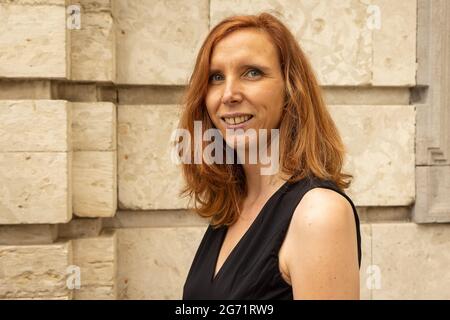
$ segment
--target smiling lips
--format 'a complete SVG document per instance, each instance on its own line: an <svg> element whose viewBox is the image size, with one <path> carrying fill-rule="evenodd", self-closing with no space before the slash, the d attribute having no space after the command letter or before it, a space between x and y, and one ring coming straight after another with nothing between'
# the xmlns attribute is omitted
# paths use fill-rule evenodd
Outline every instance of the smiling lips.
<svg viewBox="0 0 450 320"><path fill-rule="evenodd" d="M251 119L254 116L246 114L248 115L232 116L226 116L221 118L228 124L231 125L236 125L244 123Z"/></svg>

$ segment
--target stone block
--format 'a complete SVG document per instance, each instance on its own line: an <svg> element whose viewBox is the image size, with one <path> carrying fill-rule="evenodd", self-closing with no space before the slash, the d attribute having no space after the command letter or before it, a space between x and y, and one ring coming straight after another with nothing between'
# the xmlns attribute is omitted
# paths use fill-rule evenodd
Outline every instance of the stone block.
<svg viewBox="0 0 450 320"><path fill-rule="evenodd" d="M406 206L414 203L415 195L415 152L414 148L415 126L415 105L404 105L372 106L368 105L350 106L342 106L334 105L329 106L329 110L337 126L348 152L345 162L344 170L354 175L354 180L348 191L354 201L355 205L362 206Z"/></svg>
<svg viewBox="0 0 450 320"><path fill-rule="evenodd" d="M414 222L421 223L446 222L450 222L450 166L416 166L416 186L417 194L420 194L413 209L412 216Z"/></svg>
<svg viewBox="0 0 450 320"><path fill-rule="evenodd" d="M52 244L38 245L20 245L0 246L0 299L18 299L23 298L42 299L46 298L63 299L72 299L72 291L67 287L68 273L68 268L72 263L72 245L71 241L65 241Z"/></svg>
<svg viewBox="0 0 450 320"><path fill-rule="evenodd" d="M414 223L381 223L372 225L372 248L373 264L379 267L381 274L381 285L379 289L372 291L373 300L426 300L431 299L446 300L450 299L450 275L448 268L450 261L450 226L446 224L436 224L418 225Z"/></svg>
<svg viewBox="0 0 450 320"><path fill-rule="evenodd" d="M72 135L73 151L111 151L116 150L116 107L113 103L107 102L95 102L91 103L72 103Z"/></svg>
<svg viewBox="0 0 450 320"><path fill-rule="evenodd" d="M0 224L46 224L67 223L72 217L72 152L7 152L0 155Z"/></svg>
<svg viewBox="0 0 450 320"><path fill-rule="evenodd" d="M180 167L171 161L171 153L170 140L172 132L177 128L179 119L180 107L175 105L119 105L118 110L118 162L119 208L124 209L138 210L157 209L178 209L187 207L187 198L181 198L177 195L183 184Z"/></svg>
<svg viewBox="0 0 450 320"><path fill-rule="evenodd" d="M20 151L34 152L41 151L46 152L53 151L58 152L71 150L71 106L69 102L62 100L0 100L0 152L4 152L11 151L15 152Z"/></svg>
<svg viewBox="0 0 450 320"><path fill-rule="evenodd" d="M76 4L80 5L81 13L81 29L71 29L71 48L72 70L71 79L78 81L101 81L114 82L116 70L115 47L115 37L116 37L113 17L111 12L113 0L87 0L80 1L74 0L70 0L70 4Z"/></svg>
<svg viewBox="0 0 450 320"><path fill-rule="evenodd" d="M70 36L66 24L66 0L22 0L20 1L1 1L0 6L0 53L0 77L15 78L41 78L70 79Z"/></svg>
<svg viewBox="0 0 450 320"><path fill-rule="evenodd" d="M373 74L372 84L376 86L414 86L416 82L416 71L417 67L416 63L417 9L417 0L390 1L388 0L371 0L371 6L379 9L380 15L380 29L373 29L373 65L372 70Z"/></svg>
<svg viewBox="0 0 450 320"><path fill-rule="evenodd" d="M208 31L209 13L209 2L205 0L189 0L177 2L158 0L121 0L114 3L113 13L117 27L116 35L117 43L117 78L116 83L123 84L139 84L182 85L187 84L189 75L194 66L196 55Z"/></svg>
<svg viewBox="0 0 450 320"><path fill-rule="evenodd" d="M74 214L79 217L109 217L114 216L117 206L117 151L75 151L73 159L73 204Z"/></svg>
<svg viewBox="0 0 450 320"><path fill-rule="evenodd" d="M73 239L73 256L74 264L80 267L80 289L74 291L74 300L96 300L117 299L117 238L114 230L104 230L102 234L96 237L77 239Z"/></svg>

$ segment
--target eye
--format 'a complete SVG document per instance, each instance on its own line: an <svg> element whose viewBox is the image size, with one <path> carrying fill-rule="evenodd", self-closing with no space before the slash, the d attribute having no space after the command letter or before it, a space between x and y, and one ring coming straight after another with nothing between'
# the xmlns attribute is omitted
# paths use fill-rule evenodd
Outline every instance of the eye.
<svg viewBox="0 0 450 320"><path fill-rule="evenodd" d="M213 73L215 74L210 75L209 79L210 83L212 81L218 81L222 80L220 78L221 75L217 73ZM215 76L219 76L219 78L217 77Z"/></svg>
<svg viewBox="0 0 450 320"><path fill-rule="evenodd" d="M245 74L252 75L252 74L254 75L250 77L256 77L263 74L262 73L260 70L252 68L253 69L251 69Z"/></svg>
<svg viewBox="0 0 450 320"><path fill-rule="evenodd" d="M263 72L258 69L254 68L250 68L245 74L245 75L249 75L251 79L252 78L257 77L263 75ZM219 73L214 73L209 76L209 82L219 81L223 80L222 75Z"/></svg>

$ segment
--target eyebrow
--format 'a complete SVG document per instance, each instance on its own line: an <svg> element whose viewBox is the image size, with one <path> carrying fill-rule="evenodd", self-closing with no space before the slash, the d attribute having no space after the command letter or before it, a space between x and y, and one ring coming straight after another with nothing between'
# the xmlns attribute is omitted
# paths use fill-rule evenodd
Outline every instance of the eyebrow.
<svg viewBox="0 0 450 320"><path fill-rule="evenodd" d="M246 68L244 69L253 68L259 69L264 72L268 72L270 69L269 67L258 64L243 64L245 65L241 65L240 68ZM216 73L216 72L220 72L220 69L216 68L212 68L214 69L210 69L209 73L210 75Z"/></svg>

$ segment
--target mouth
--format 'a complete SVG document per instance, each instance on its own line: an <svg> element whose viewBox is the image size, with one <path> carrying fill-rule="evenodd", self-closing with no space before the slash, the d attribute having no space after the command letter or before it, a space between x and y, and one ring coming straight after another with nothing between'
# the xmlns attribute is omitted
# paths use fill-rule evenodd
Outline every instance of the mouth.
<svg viewBox="0 0 450 320"><path fill-rule="evenodd" d="M247 114L241 114L243 115L233 116L229 116L221 117L222 121L224 121L229 128L239 128L245 126L253 117L253 115Z"/></svg>

